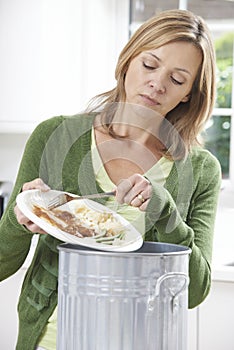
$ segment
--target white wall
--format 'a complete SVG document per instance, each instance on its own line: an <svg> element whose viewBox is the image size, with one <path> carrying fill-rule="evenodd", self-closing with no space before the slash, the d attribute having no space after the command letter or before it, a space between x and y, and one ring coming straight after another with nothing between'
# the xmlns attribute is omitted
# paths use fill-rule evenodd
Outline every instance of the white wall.
<svg viewBox="0 0 234 350"><path fill-rule="evenodd" d="M0 108L0 181L14 179L24 147L30 133L41 120L62 114L69 115L77 113L83 110L91 97L112 88L115 84L114 71L118 55L128 38L128 1L122 0L17 0L0 0L0 95L1 99Z"/></svg>
<svg viewBox="0 0 234 350"><path fill-rule="evenodd" d="M71 115L81 111L86 107L88 100L95 95L112 88L115 83L114 72L118 54L128 39L128 1L122 0L16 0L0 0L0 94L1 98L0 109L0 181L8 179L14 179L23 150L30 133L40 121L59 114Z"/></svg>
<svg viewBox="0 0 234 350"><path fill-rule="evenodd" d="M33 0L0 0L0 94L1 98L0 109L0 122L25 122L38 121L59 114L74 114L83 110L90 98L97 94L112 88L115 84L114 71L118 54L127 40L128 34L128 1L122 0Z"/></svg>
<svg viewBox="0 0 234 350"><path fill-rule="evenodd" d="M18 134L0 133L0 158L1 162L0 167L0 181L10 181L14 182L19 165L23 152L26 143L29 136L29 134Z"/></svg>

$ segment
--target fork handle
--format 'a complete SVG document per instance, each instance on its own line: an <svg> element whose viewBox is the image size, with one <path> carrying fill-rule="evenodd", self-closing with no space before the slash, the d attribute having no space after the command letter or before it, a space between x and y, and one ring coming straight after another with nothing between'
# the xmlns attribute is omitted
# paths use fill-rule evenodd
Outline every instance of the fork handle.
<svg viewBox="0 0 234 350"><path fill-rule="evenodd" d="M109 191L111 192L106 192L93 194L89 194L81 196L71 196L67 194L65 194L66 196L67 202L68 202L75 199L87 199L102 198L106 197L115 196L116 192L114 191Z"/></svg>

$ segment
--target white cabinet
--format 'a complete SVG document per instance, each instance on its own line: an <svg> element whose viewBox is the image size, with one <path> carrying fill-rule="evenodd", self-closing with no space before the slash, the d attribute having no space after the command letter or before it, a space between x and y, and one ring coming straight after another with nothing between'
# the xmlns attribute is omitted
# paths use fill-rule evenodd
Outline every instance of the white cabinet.
<svg viewBox="0 0 234 350"><path fill-rule="evenodd" d="M198 350L206 350L210 349L215 350L234 350L234 331L233 327L234 305L234 282L224 281L213 281L211 292L205 301L199 307L198 314L199 324L198 335L199 333L198 342Z"/></svg>
<svg viewBox="0 0 234 350"><path fill-rule="evenodd" d="M22 268L16 273L12 276L5 280L0 283L0 301L1 299L0 308L0 349L5 350L15 350L15 346L17 338L18 330L18 323L17 308L18 298L20 293L21 287L26 270Z"/></svg>
<svg viewBox="0 0 234 350"><path fill-rule="evenodd" d="M194 309L188 311L188 343L187 350L234 350L234 333L233 326L234 304L234 267L223 266L214 271L211 290L209 294L203 303Z"/></svg>
<svg viewBox="0 0 234 350"><path fill-rule="evenodd" d="M0 94L1 98L0 111L0 132L30 132L38 122L53 116L62 114L69 115L78 113L84 109L89 99L98 94L113 88L115 83L114 72L118 54L127 40L128 34L128 1L122 0L31 0L9 0L0 2Z"/></svg>
<svg viewBox="0 0 234 350"><path fill-rule="evenodd" d="M188 341L187 350L199 350L197 349L197 345L198 321L198 308L193 308L195 309L190 309L188 312Z"/></svg>

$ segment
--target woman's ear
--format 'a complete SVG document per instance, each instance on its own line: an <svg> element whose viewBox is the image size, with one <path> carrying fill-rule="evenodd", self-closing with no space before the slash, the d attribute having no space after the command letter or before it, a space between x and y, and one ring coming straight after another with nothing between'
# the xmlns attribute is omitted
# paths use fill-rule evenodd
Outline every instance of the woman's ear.
<svg viewBox="0 0 234 350"><path fill-rule="evenodd" d="M182 102L188 102L191 96L190 94L186 95L181 101Z"/></svg>

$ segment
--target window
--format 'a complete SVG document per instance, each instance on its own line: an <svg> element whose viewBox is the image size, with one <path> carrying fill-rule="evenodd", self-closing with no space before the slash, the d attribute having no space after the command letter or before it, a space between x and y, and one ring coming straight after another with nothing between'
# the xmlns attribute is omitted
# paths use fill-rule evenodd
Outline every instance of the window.
<svg viewBox="0 0 234 350"><path fill-rule="evenodd" d="M232 28L231 22L228 27L226 21L226 25L223 29L222 25L218 26L214 24L210 23L210 27L214 36L214 40L216 52L217 76L216 75L217 83L217 94L216 103L210 125L207 125L206 140L206 145L209 150L216 155L220 162L222 167L223 179L232 179L234 174L232 160L234 156L234 152L232 140L231 127L234 123L234 91L233 68L234 56L233 58L234 46L234 24Z"/></svg>
<svg viewBox="0 0 234 350"><path fill-rule="evenodd" d="M211 120L209 122L203 135L205 143L205 147L211 151L219 160L222 168L223 179L229 179L234 184L234 78L233 64L234 60L234 1L216 0L178 0L132 0L130 8L130 34L134 31L139 24L155 14L163 10L176 8L187 9L203 17L206 21L211 31L215 45L217 61L217 94L216 103Z"/></svg>

